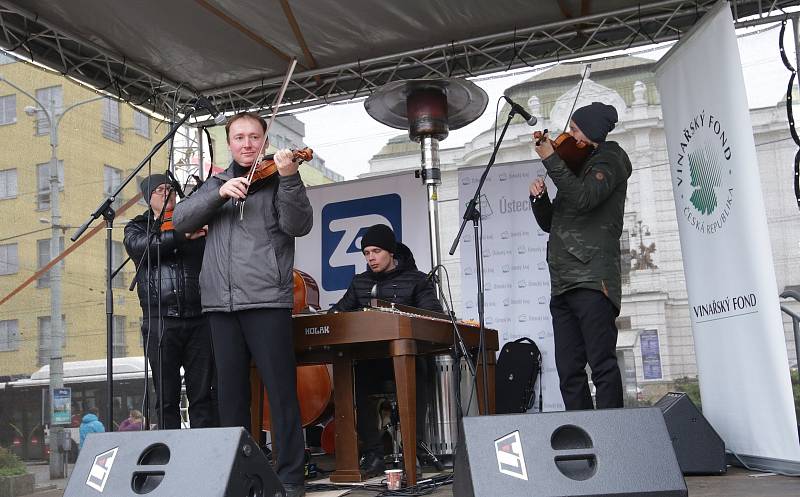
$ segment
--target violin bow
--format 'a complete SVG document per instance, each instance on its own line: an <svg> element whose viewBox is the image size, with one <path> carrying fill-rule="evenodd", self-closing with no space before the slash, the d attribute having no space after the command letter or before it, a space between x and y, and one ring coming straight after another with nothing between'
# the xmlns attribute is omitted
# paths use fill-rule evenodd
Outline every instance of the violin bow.
<svg viewBox="0 0 800 497"><path fill-rule="evenodd" d="M581 80L579 84L579 87L576 93L576 96L564 127L563 130L565 133L575 109L582 87L588 71L591 67L591 63L588 63L585 67Z"/></svg>
<svg viewBox="0 0 800 497"><path fill-rule="evenodd" d="M575 109L584 82L588 71L591 67L591 63L588 63L584 68L583 74L581 79L579 85L576 96L564 127L561 131L565 133ZM542 133L542 138L540 139L545 139L548 132L545 128ZM548 177L549 173L545 170L544 180ZM537 140L536 144L538 147L539 143Z"/></svg>
<svg viewBox="0 0 800 497"><path fill-rule="evenodd" d="M269 141L268 136L269 131L275 120L286 90L290 81L297 63L297 58L292 58L288 69L280 89L272 105L273 110L264 133L264 140L254 162L250 168L246 179L250 182L254 174L257 165L266 150ZM239 220L243 220L244 205L247 198L239 200Z"/></svg>

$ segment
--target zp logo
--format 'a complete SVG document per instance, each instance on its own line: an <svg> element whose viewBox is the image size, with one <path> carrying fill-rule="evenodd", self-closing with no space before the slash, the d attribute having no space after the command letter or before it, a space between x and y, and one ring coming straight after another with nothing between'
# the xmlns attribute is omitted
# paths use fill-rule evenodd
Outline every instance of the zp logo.
<svg viewBox="0 0 800 497"><path fill-rule="evenodd" d="M402 240L401 197L397 194L388 194L327 204L322 210L321 257L322 287L328 291L344 290L348 287L354 275L365 267L365 260L360 247L360 239L369 227L376 224L386 224L392 228L398 241Z"/></svg>

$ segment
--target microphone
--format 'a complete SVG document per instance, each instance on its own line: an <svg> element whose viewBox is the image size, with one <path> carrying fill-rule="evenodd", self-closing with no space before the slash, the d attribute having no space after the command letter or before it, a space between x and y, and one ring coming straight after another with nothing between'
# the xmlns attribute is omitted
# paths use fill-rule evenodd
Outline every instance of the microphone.
<svg viewBox="0 0 800 497"><path fill-rule="evenodd" d="M186 196L180 184L177 180L173 174L171 170L167 170L166 175L170 182L170 186L175 190L179 198L183 199Z"/></svg>
<svg viewBox="0 0 800 497"><path fill-rule="evenodd" d="M526 121L528 125L533 126L538 122L536 116L532 116L526 109L512 100L507 96L503 94L503 97L508 103L511 107L513 112L519 115Z"/></svg>
<svg viewBox="0 0 800 497"><path fill-rule="evenodd" d="M218 111L218 110L210 100L203 96L199 96L196 100L195 104L195 108L201 108L206 110L210 113L213 118L214 122L218 125L226 124L226 117Z"/></svg>
<svg viewBox="0 0 800 497"><path fill-rule="evenodd" d="M426 275L425 280L427 282L431 280L436 281L438 278L436 273L439 268L444 267L440 264L438 264L432 268Z"/></svg>

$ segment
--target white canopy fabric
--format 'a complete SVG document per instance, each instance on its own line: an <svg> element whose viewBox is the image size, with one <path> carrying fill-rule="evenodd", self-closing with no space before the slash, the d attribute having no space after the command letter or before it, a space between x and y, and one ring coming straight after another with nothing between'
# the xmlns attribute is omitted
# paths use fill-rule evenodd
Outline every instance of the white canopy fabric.
<svg viewBox="0 0 800 497"><path fill-rule="evenodd" d="M286 110L363 96L386 83L402 79L441 77L466 77L676 39L708 11L717 0L537 0L139 0L125 1L89 0L0 0L0 46L125 100L168 115L203 93L224 113L247 109L267 111L293 56L299 64L284 100ZM733 0L730 4L736 19L760 14L760 21L799 0Z"/></svg>

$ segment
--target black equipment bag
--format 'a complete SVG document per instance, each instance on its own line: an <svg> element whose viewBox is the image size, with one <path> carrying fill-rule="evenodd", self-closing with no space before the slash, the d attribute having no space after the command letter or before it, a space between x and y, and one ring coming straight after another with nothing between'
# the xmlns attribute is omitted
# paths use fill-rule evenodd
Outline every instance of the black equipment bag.
<svg viewBox="0 0 800 497"><path fill-rule="evenodd" d="M541 369L541 353L535 342L526 336L517 340L505 344L502 348L496 363L496 383L495 387L496 407L496 414L525 413L533 406L535 399L535 385Z"/></svg>

